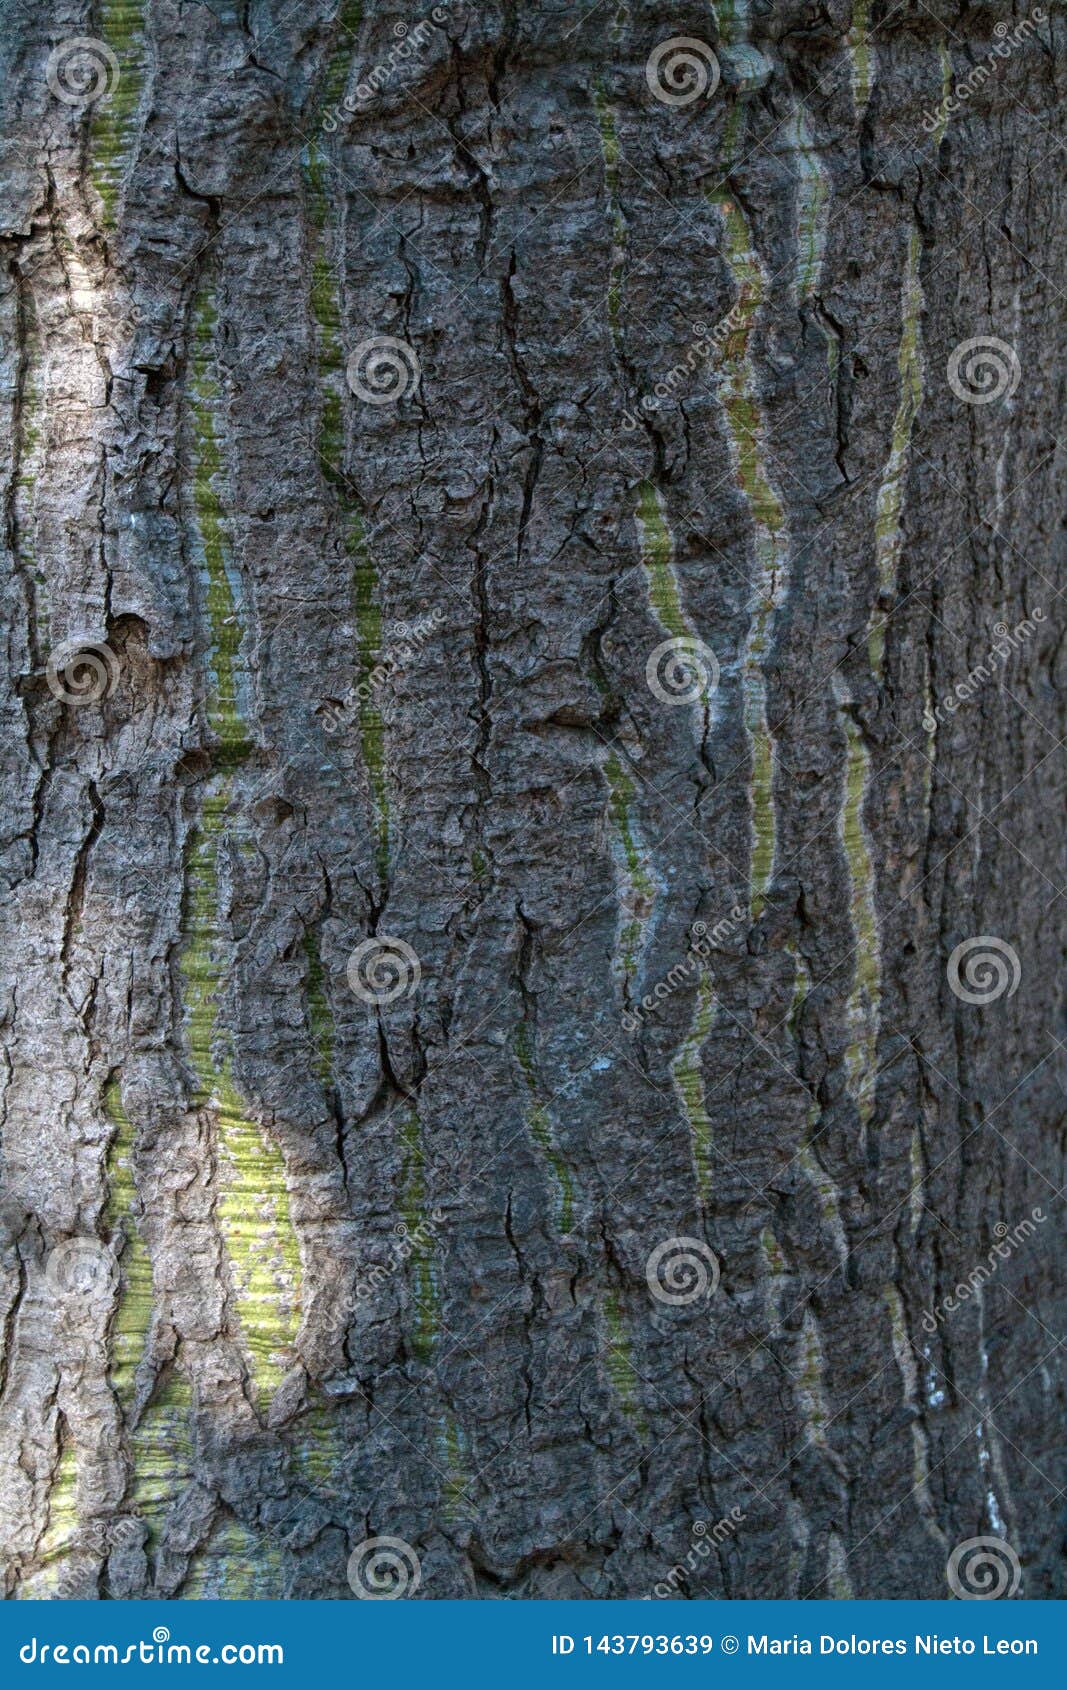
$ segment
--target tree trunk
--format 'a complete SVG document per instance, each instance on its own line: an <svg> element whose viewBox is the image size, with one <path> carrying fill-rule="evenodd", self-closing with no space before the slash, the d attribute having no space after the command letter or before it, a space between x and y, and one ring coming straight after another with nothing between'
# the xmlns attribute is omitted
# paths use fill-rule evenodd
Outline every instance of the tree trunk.
<svg viewBox="0 0 1067 1690"><path fill-rule="evenodd" d="M421 1597L948 1597L967 1576L968 1539L996 1538L1000 1588L1043 1597L1059 1591L1063 1293L1053 1278L1062 1225L1063 748L1057 458L1063 18L940 1L687 5L446 0L421 15L373 0L55 3L9 8L2 321L9 630L4 692L3 1534L8 1595L349 1597L372 1585Z"/></svg>

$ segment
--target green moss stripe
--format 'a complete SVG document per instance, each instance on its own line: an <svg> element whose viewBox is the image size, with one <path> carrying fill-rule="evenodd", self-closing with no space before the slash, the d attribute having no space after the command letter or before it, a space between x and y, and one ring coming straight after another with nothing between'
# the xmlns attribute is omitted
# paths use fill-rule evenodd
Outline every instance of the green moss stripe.
<svg viewBox="0 0 1067 1690"><path fill-rule="evenodd" d="M103 40L115 55L119 73L112 93L92 106L90 136L90 178L104 205L107 225L115 226L120 202L123 178L132 148L147 65L147 52L144 29L146 8L142 0L100 0L93 37Z"/></svg>

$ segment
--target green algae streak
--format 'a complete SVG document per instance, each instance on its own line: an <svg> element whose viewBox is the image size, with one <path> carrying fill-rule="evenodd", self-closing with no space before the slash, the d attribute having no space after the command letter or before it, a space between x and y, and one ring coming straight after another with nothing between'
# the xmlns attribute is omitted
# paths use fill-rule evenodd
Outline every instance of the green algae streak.
<svg viewBox="0 0 1067 1690"><path fill-rule="evenodd" d="M619 1297L615 1288L609 1285L605 1291L602 1303L605 1328L605 1365L609 1380L626 1416L644 1431L644 1419L640 1400L639 1381L633 1359L631 1342L627 1333Z"/></svg>
<svg viewBox="0 0 1067 1690"><path fill-rule="evenodd" d="M151 1321L153 1302L153 1278L150 1258L137 1222L138 1202L132 1163L135 1130L125 1111L117 1078L113 1076L106 1085L104 1097L105 1113L114 1130L107 1157L106 1169L108 1194L105 1221L109 1241L114 1243L121 1231L125 1241L121 1256L121 1285L112 1331L111 1385L124 1409L128 1411L132 1403L136 1372L142 1357Z"/></svg>
<svg viewBox="0 0 1067 1690"><path fill-rule="evenodd" d="M847 738L845 796L842 818L842 838L850 876L850 917L854 938L854 959L852 981L846 1012L848 1037L846 1064L852 1095L865 1125L874 1108L881 991L881 966L880 943L875 902L875 879L864 816L869 779L869 756L860 728L848 710L843 710L842 718Z"/></svg>
<svg viewBox="0 0 1067 1690"><path fill-rule="evenodd" d="M606 759L604 766L609 792L609 810L614 827L619 886L620 922L614 969L622 978L625 995L629 996L638 975L648 929L658 890L651 868L651 858L640 839L633 813L634 784L613 751Z"/></svg>
<svg viewBox="0 0 1067 1690"><path fill-rule="evenodd" d="M690 1030L671 1064L672 1081L691 1133L698 1194L702 1203L710 1196L712 1136L712 1127L707 1111L702 1066L702 1052L715 1019L716 1000L711 975L702 967L697 982L697 998Z"/></svg>
<svg viewBox="0 0 1067 1690"><path fill-rule="evenodd" d="M402 1211L414 1308L414 1321L409 1336L412 1353L419 1360L428 1361L432 1355L440 1326L438 1286L433 1257L433 1235L425 1195L425 1163L419 1117L412 1107L401 1122L400 1135L404 1153Z"/></svg>
<svg viewBox="0 0 1067 1690"><path fill-rule="evenodd" d="M749 510L754 532L755 578L750 607L750 625L742 667L744 716L752 750L751 805L752 844L751 897L753 914L758 913L773 872L776 834L773 788L774 755L767 717L763 663L774 615L784 596L787 582L789 539L783 510L766 468L765 426L758 394L756 365L751 343L755 320L765 294L765 281L744 214L737 201L720 190L712 196L724 223L727 262L738 293L734 309L738 323L724 342L719 391L725 410L737 484Z"/></svg>
<svg viewBox="0 0 1067 1690"><path fill-rule="evenodd" d="M116 223L124 176L136 130L146 66L143 0L104 0L98 9L94 38L102 40L115 56L117 72L112 91L92 105L90 140L91 180L105 208L105 222L113 228Z"/></svg>
<svg viewBox="0 0 1067 1690"><path fill-rule="evenodd" d="M78 1466L76 1445L62 1416L59 1423L60 1457L48 1497L47 1524L37 1547L37 1558L44 1577L34 1581L34 1595L45 1595L56 1589L59 1572L59 1565L75 1546L78 1530L77 1488Z"/></svg>
<svg viewBox="0 0 1067 1690"><path fill-rule="evenodd" d="M530 1093L530 1102L526 1115L526 1125L552 1172L556 1186L555 1221L560 1234L569 1233L573 1228L576 1192L574 1176L556 1141L548 1108L540 1095L528 1023L520 1022L514 1034L514 1046L519 1065Z"/></svg>
<svg viewBox="0 0 1067 1690"><path fill-rule="evenodd" d="M311 276L310 306L314 324L321 403L317 448L323 475L335 497L352 578L352 606L358 637L356 676L361 751L369 780L376 830L376 866L381 880L387 879L389 860L389 801L383 718L374 700L370 678L379 661L382 648L382 625L378 573L367 543L361 508L342 466L344 454L345 355L342 343L339 256L329 248L339 237L327 183L329 160L323 135L323 119L336 111L346 86L362 14L361 0L343 6L338 19L338 42L327 67L316 129L301 155L308 209Z"/></svg>
<svg viewBox="0 0 1067 1690"><path fill-rule="evenodd" d="M873 77L874 53L869 36L870 0L853 0L851 26L847 39L851 65L851 78L854 106L857 116L862 118L870 99Z"/></svg>
<svg viewBox="0 0 1067 1690"><path fill-rule="evenodd" d="M219 1002L231 960L220 914L219 854L231 835L236 782L251 746L240 714L238 672L243 631L232 587L224 500L225 476L216 423L223 409L215 368L215 310L209 288L203 287L195 306L191 383L195 515L202 556L211 678L207 713L213 740L213 771L205 785L199 822L191 833L187 852L183 930L185 938L180 960L188 1051L197 1080L196 1104L213 1110L216 1122L221 1188L217 1214L229 1261L236 1310L257 1389L268 1398L285 1377L299 1321L300 1252L290 1216L284 1161L276 1142L247 1117L234 1080L232 1036L221 1015Z"/></svg>
<svg viewBox="0 0 1067 1690"><path fill-rule="evenodd" d="M798 301L804 303L819 292L826 242L830 191L826 172L812 139L805 113L799 103L795 108L790 138L797 169L796 204L796 257L794 284Z"/></svg>
<svg viewBox="0 0 1067 1690"><path fill-rule="evenodd" d="M920 277L921 236L914 224L909 233L902 287L902 329L897 360L900 385L898 403L893 423L890 452L876 500L875 544L879 602L868 638L869 663L876 678L881 676L884 649L884 618L895 590L903 541L902 521L905 485L910 461L910 447L914 424L923 399L924 368L921 329L924 300Z"/></svg>

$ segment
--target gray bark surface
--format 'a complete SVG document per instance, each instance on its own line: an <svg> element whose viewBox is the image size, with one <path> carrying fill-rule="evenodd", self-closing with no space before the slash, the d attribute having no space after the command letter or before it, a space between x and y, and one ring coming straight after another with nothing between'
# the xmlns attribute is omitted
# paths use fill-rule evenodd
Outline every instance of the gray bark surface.
<svg viewBox="0 0 1067 1690"><path fill-rule="evenodd" d="M6 605L0 841L3 1024L0 1509L7 1595L350 1597L349 1556L370 1538L397 1538L418 1561L417 1597L608 1597L679 1596L947 1597L950 1554L977 1535L1009 1544L1027 1597L1063 1594L1063 794L1063 17L1056 6L1002 57L1001 9L951 3L694 5L454 4L416 15L379 0L5 5L2 321ZM656 47L688 35L715 51L718 87L682 105L659 98L645 72ZM59 98L48 80L52 49L79 36L108 46L118 82L94 101ZM976 404L948 379L960 343L993 335L1019 362L1001 398ZM952 985L955 948L992 935L1012 988L970 1003ZM714 655L719 681L679 705L653 657L671 639ZM399 397L360 396L356 349L382 335L403 343ZM375 1004L350 959L364 941L402 941L402 991ZM691 1258L685 1274L666 1300L649 1258L671 1239ZM950 115L923 121L978 64L989 68Z"/></svg>

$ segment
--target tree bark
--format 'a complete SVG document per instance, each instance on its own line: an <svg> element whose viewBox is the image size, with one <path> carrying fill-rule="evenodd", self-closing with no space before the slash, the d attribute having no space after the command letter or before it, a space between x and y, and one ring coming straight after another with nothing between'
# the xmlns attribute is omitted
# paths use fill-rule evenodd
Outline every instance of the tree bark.
<svg viewBox="0 0 1067 1690"><path fill-rule="evenodd" d="M1062 13L935 2L707 5L447 3L418 15L375 0L227 3L8 4L2 335L7 597L3 792L3 1543L8 1595L345 1597L377 1575L420 1597L948 1597L957 1547L980 1535L1002 1540L1024 1596L1061 1594L1063 1059L1062 469Z"/></svg>

